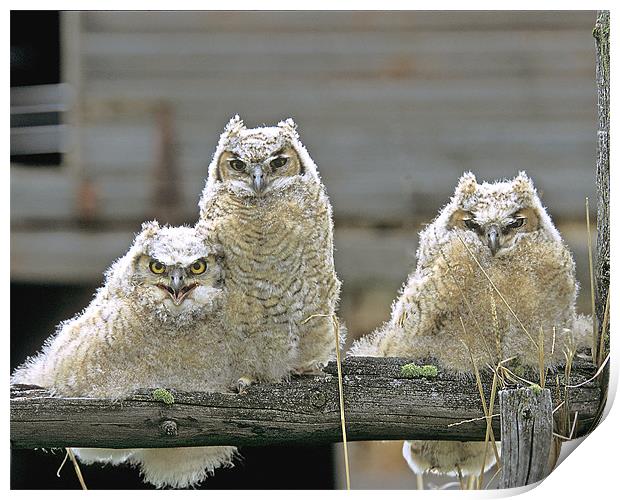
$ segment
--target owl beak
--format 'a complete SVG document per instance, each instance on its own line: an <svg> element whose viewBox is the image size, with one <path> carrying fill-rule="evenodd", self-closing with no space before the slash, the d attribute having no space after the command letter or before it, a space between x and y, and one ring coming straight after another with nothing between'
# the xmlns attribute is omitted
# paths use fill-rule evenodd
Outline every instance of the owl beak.
<svg viewBox="0 0 620 500"><path fill-rule="evenodd" d="M195 288L196 284L186 285L185 280L185 276L183 270L178 268L172 270L169 275L170 279L170 286L165 288L176 306L180 305L192 289Z"/></svg>
<svg viewBox="0 0 620 500"><path fill-rule="evenodd" d="M259 194L264 190L265 182L264 175L260 166L256 166L253 171L252 175L253 181L253 186L256 193Z"/></svg>
<svg viewBox="0 0 620 500"><path fill-rule="evenodd" d="M494 257L500 248L500 232L498 226L494 225L490 225L487 230L487 244Z"/></svg>

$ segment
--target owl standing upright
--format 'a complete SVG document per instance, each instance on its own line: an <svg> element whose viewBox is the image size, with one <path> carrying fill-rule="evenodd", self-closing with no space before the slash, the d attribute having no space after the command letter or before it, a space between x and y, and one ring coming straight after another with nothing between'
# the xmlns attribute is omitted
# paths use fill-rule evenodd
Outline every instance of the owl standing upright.
<svg viewBox="0 0 620 500"><path fill-rule="evenodd" d="M247 129L240 117L236 116L230 120L221 136L209 168L207 182L200 201L200 219L196 227L214 235L226 256L225 267L228 298L224 306L224 316L229 335L242 347L236 354L240 388L254 381L278 381L294 372L314 371L330 359L335 351L336 336L334 319L338 304L340 282L334 270L332 209L315 164L301 142L292 118L281 122L276 126Z"/></svg>
<svg viewBox="0 0 620 500"><path fill-rule="evenodd" d="M225 298L222 283L223 276L218 247L188 227L160 227L156 222L144 223L128 252L114 263L106 273L105 282L86 309L72 319L60 324L56 333L45 344L41 353L29 359L13 373L11 383L33 384L52 389L55 394L63 396L86 396L113 399L123 398L140 388L159 387L190 391L225 391L231 383L230 348L223 334L220 313ZM235 452L234 446L151 449L111 449L77 448L74 452L82 462L129 463L139 466L146 481L158 486L186 487L201 481L216 468L231 465Z"/></svg>
<svg viewBox="0 0 620 500"><path fill-rule="evenodd" d="M472 358L480 370L514 357L521 366L530 370L539 368L539 350L544 352L544 366L552 367L564 361L564 344L585 345L589 337L583 319L576 314L575 303L578 290L573 259L546 211L529 177L522 171L514 180L478 184L474 175L468 172L462 176L450 201L428 227L421 232L415 271L410 275L399 297L393 304L391 319L373 334L356 342L349 354L361 356L399 356L436 359L442 369L467 375L473 373ZM485 443L414 441L405 443L405 457L414 471L469 475L480 474ZM485 468L493 464L493 453L488 451Z"/></svg>

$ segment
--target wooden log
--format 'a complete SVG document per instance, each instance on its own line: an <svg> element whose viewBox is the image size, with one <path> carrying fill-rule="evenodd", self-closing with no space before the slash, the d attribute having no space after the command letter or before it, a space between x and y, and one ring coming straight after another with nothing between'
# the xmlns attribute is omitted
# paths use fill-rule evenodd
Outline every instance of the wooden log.
<svg viewBox="0 0 620 500"><path fill-rule="evenodd" d="M153 400L152 390L141 390L122 402L79 397L67 398L53 397L48 390L29 386L12 386L11 391L11 447L16 448L66 447L108 447L112 448L220 445L257 445L294 443L315 444L341 441L336 368L334 363L329 363L324 375L299 377L277 384L258 384L249 388L245 394L203 393L185 393L173 391L175 402L171 406ZM440 371L434 378L409 378L401 373L401 367L412 360L400 358L360 358L347 358L343 363L343 376L347 433L350 440L428 439L478 441L485 439L486 423L476 382ZM579 413L576 437L589 429L598 405L600 389L594 381L571 390L570 409ZM587 381L594 371L594 365L578 362L573 367L570 384ZM492 382L490 374L482 373L483 386L488 399ZM555 375L550 375L547 383L554 395L564 392L555 390ZM500 436L499 420L495 417L493 424L495 435ZM564 383L561 374L558 383Z"/></svg>
<svg viewBox="0 0 620 500"><path fill-rule="evenodd" d="M542 480L548 473L547 467L550 450L553 438L553 420L551 391L547 389L535 391L529 388L512 389L499 391L499 396L501 420L501 443L502 473L500 481L500 488L510 488L524 486Z"/></svg>

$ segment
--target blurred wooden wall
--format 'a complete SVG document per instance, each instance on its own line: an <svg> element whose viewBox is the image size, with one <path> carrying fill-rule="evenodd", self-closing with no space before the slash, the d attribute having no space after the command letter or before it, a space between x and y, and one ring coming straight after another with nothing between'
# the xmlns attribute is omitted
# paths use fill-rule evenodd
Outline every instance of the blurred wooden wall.
<svg viewBox="0 0 620 500"><path fill-rule="evenodd" d="M342 309L353 335L360 335L388 317L389 305L412 266L418 230L445 204L463 170L473 170L481 180L512 176L521 168L532 175L547 205L576 254L581 282L587 284L584 196L593 198L596 131L593 28L595 12L409 12L107 12L63 13L63 79L76 90L75 105L65 117L73 133L70 151L62 168L11 167L12 279L24 282L97 283L105 267L125 250L142 220L158 216L162 221L194 223L208 164L221 131L230 116L239 113L250 127L292 116L297 122L303 140L318 165L335 208L337 269L344 282Z"/></svg>

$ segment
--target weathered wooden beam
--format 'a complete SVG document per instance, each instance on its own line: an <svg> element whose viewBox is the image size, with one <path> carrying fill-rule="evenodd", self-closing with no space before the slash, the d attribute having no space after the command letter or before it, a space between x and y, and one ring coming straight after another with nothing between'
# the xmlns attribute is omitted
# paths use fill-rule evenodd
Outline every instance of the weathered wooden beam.
<svg viewBox="0 0 620 500"><path fill-rule="evenodd" d="M600 336L604 321L606 301L609 292L610 274L609 207L610 173L610 87L610 15L609 11L599 11L593 33L595 39L596 53L597 109L598 120L596 174L597 202L597 234L596 257L596 315L598 320ZM609 337L604 340L605 353L609 351Z"/></svg>
<svg viewBox="0 0 620 500"><path fill-rule="evenodd" d="M500 482L500 488L510 488L524 486L541 480L548 475L548 460L553 438L553 416L551 391L547 389L535 391L529 388L520 388L509 390L503 390L499 392L499 397L501 420L501 446L502 472Z"/></svg>
<svg viewBox="0 0 620 500"><path fill-rule="evenodd" d="M202 393L185 393L174 391L175 403L169 406L153 400L152 391L144 390L123 401L53 397L47 390L30 386L12 386L11 391L11 444L13 448L65 447L160 447L232 444L239 445L255 445L297 443L313 444L341 441L336 367L332 362L321 376L294 377L290 381L277 384L256 384L244 394ZM354 440L425 439L460 440L485 440L486 425L475 381L441 372L432 379L409 379L401 374L401 366L411 360L399 358L347 358L343 364L345 404L348 438ZM570 391L571 412L579 411L578 435L588 430L596 412L600 391L596 383L589 383ZM573 369L570 384L584 382L593 374L594 366L577 362ZM488 398L491 386L491 378L483 373L483 386ZM555 396L555 376L550 376L547 383ZM493 418L495 435L500 436L499 419ZM452 424L477 418L456 426Z"/></svg>

